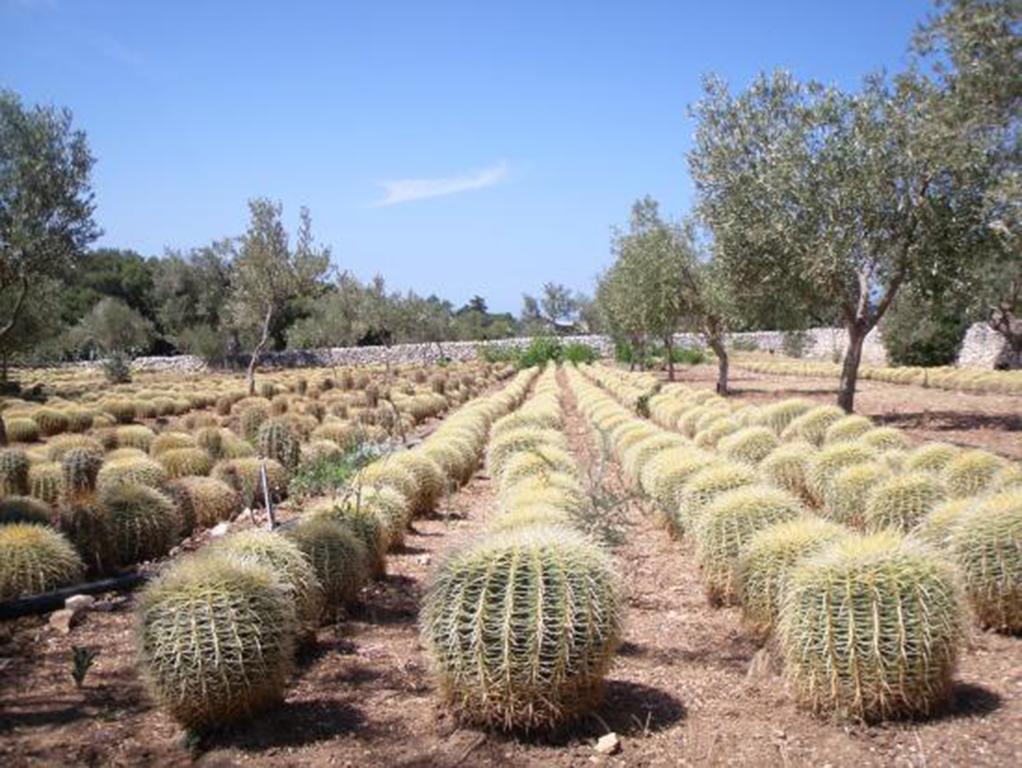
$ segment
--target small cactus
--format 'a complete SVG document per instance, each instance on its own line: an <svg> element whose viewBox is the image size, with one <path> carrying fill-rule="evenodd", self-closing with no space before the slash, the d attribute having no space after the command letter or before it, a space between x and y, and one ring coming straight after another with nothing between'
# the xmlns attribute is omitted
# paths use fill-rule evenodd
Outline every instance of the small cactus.
<svg viewBox="0 0 1022 768"><path fill-rule="evenodd" d="M857 442L868 447L881 451L900 450L906 450L910 444L906 436L899 430L893 427L881 427L868 430L857 438Z"/></svg>
<svg viewBox="0 0 1022 768"><path fill-rule="evenodd" d="M348 527L326 519L306 518L286 533L305 555L313 567L324 591L326 609L334 613L345 606L357 601L361 590L368 580L368 555L364 544Z"/></svg>
<svg viewBox="0 0 1022 768"><path fill-rule="evenodd" d="M42 436L50 436L59 434L68 431L70 424L67 416L61 411L52 408L42 407L32 412L32 417L38 426Z"/></svg>
<svg viewBox="0 0 1022 768"><path fill-rule="evenodd" d="M949 444L936 442L924 444L909 452L904 464L904 469L911 472L920 471L930 472L938 475L942 473L946 466L961 453L961 449Z"/></svg>
<svg viewBox="0 0 1022 768"><path fill-rule="evenodd" d="M152 457L157 458L168 451L185 448L193 448L197 445L194 437L190 434L183 432L169 431L158 434L152 441L149 447L149 452Z"/></svg>
<svg viewBox="0 0 1022 768"><path fill-rule="evenodd" d="M179 512L182 534L189 535L195 527L207 528L232 518L242 510L242 504L239 494L234 488L220 480L210 477L188 476L169 481L166 486L168 492L174 499Z"/></svg>
<svg viewBox="0 0 1022 768"><path fill-rule="evenodd" d="M773 431L766 427L746 427L723 438L717 443L717 450L727 459L752 466L756 466L781 443Z"/></svg>
<svg viewBox="0 0 1022 768"><path fill-rule="evenodd" d="M781 435L788 426L798 418L815 407L811 401L800 398L790 398L761 408L755 419L755 425L768 427L777 435Z"/></svg>
<svg viewBox="0 0 1022 768"><path fill-rule="evenodd" d="M978 449L963 452L945 466L943 477L951 497L962 497L976 495L989 489L998 473L1007 465L1006 461L997 455Z"/></svg>
<svg viewBox="0 0 1022 768"><path fill-rule="evenodd" d="M282 702L293 663L296 622L294 601L280 585L279 579L269 568L241 563L235 559L205 556L182 561L144 591L137 607L139 664L149 688L158 704L185 727L197 732L210 731L244 718Z"/></svg>
<svg viewBox="0 0 1022 768"><path fill-rule="evenodd" d="M781 433L781 439L787 442L798 440L804 441L814 446L818 447L822 445L828 428L847 414L840 407L832 405L824 405L811 408L792 421Z"/></svg>
<svg viewBox="0 0 1022 768"><path fill-rule="evenodd" d="M300 457L300 439L289 425L280 419L274 419L264 423L259 427L256 439L256 444L259 455L264 458L275 460L289 471L294 471L297 467Z"/></svg>
<svg viewBox="0 0 1022 768"><path fill-rule="evenodd" d="M827 518L854 528L865 528L866 502L872 490L893 476L889 468L876 462L869 461L850 465L838 470L827 485L824 497L823 513Z"/></svg>
<svg viewBox="0 0 1022 768"><path fill-rule="evenodd" d="M919 472L895 476L876 485L869 493L865 508L865 522L868 529L877 530L886 527L892 527L904 532L911 530L935 507L946 499L946 492L940 480L925 472Z"/></svg>
<svg viewBox="0 0 1022 768"><path fill-rule="evenodd" d="M360 503L360 497L353 496L348 498L336 500L327 498L314 503L306 509L306 516L310 519L323 519L332 521L348 528L363 543L367 556L367 566L370 577L379 578L385 575L388 538L383 524L372 509Z"/></svg>
<svg viewBox="0 0 1022 768"><path fill-rule="evenodd" d="M75 448L66 452L61 462L62 474L62 497L66 503L73 503L82 498L93 494L96 490L98 474L103 460L87 449Z"/></svg>
<svg viewBox="0 0 1022 768"><path fill-rule="evenodd" d="M808 490L817 503L824 503L831 483L841 469L852 465L869 461L873 458L875 451L852 442L840 442L833 445L827 445L811 458L806 474Z"/></svg>
<svg viewBox="0 0 1022 768"><path fill-rule="evenodd" d="M716 604L733 604L737 597L737 566L740 553L758 531L775 524L801 517L806 511L800 500L785 491L756 483L719 494L702 512L694 532L697 555L709 599Z"/></svg>
<svg viewBox="0 0 1022 768"><path fill-rule="evenodd" d="M279 534L265 530L254 529L232 534L215 547L215 551L251 563L267 567L277 575L286 588L295 605L298 622L303 635L314 637L322 616L325 600L322 586L311 563L294 542Z"/></svg>
<svg viewBox="0 0 1022 768"><path fill-rule="evenodd" d="M205 450L195 447L184 447L165 450L156 457L160 464L166 469L168 477L172 479L187 476L201 476L208 475L212 468L213 464L211 457Z"/></svg>
<svg viewBox="0 0 1022 768"><path fill-rule="evenodd" d="M26 495L29 491L29 473L30 463L28 457L24 451L14 448L0 449L0 498L5 496Z"/></svg>
<svg viewBox="0 0 1022 768"><path fill-rule="evenodd" d="M1000 631L1012 633L1022 632L1022 494L1017 490L1009 490L986 498L967 514L963 514L950 530L947 539L947 549L962 574L967 594L976 615L982 624Z"/></svg>
<svg viewBox="0 0 1022 768"><path fill-rule="evenodd" d="M827 429L824 436L823 445L827 446L838 443L853 441L874 428L872 421L867 417L855 414L851 414L839 419L831 424Z"/></svg>
<svg viewBox="0 0 1022 768"><path fill-rule="evenodd" d="M786 673L799 699L814 710L871 721L933 713L947 702L951 689L951 681L964 636L964 609L954 569L930 550L889 530L866 537L851 536L837 541L793 569L783 598L778 630Z"/></svg>
<svg viewBox="0 0 1022 768"><path fill-rule="evenodd" d="M677 535L692 531L697 527L699 517L708 504L720 495L728 491L755 483L757 479L755 472L745 465L731 462L718 461L704 467L691 475L679 495L679 503L672 520L673 526Z"/></svg>
<svg viewBox="0 0 1022 768"><path fill-rule="evenodd" d="M71 544L61 534L46 526L28 523L13 523L0 526L0 601L42 593L77 582L84 576L84 566L82 560Z"/></svg>
<svg viewBox="0 0 1022 768"><path fill-rule="evenodd" d="M40 437L40 430L38 425L32 418L26 417L9 417L3 419L6 435L9 442L16 443L29 443L38 441Z"/></svg>
<svg viewBox="0 0 1022 768"><path fill-rule="evenodd" d="M808 498L809 494L806 483L806 474L810 459L817 451L814 446L806 442L796 440L783 443L770 452L759 464L758 469L764 480L802 498Z"/></svg>
<svg viewBox="0 0 1022 768"><path fill-rule="evenodd" d="M779 615L782 597L792 570L804 559L822 550L831 543L852 533L846 527L811 515L806 515L763 528L755 533L740 554L736 568L737 596L746 624L763 637L771 632Z"/></svg>
<svg viewBox="0 0 1022 768"><path fill-rule="evenodd" d="M553 727L588 713L601 699L603 679L611 663L621 632L621 603L616 576L606 553L573 530L530 527L509 533L488 536L473 547L453 554L435 573L423 603L421 636L432 658L442 697L460 719L505 729L529 729Z"/></svg>
<svg viewBox="0 0 1022 768"><path fill-rule="evenodd" d="M15 523L28 523L42 525L49 525L53 523L54 513L52 507L40 499L29 496L12 495L14 496L0 497L0 526Z"/></svg>
<svg viewBox="0 0 1022 768"><path fill-rule="evenodd" d="M981 501L975 497L965 497L967 498L949 499L939 504L925 516L911 532L912 536L927 544L944 551L948 549L950 541L950 535L956 525L975 510Z"/></svg>
<svg viewBox="0 0 1022 768"><path fill-rule="evenodd" d="M108 545L112 556L108 565L127 566L157 558L167 554L177 542L179 526L178 514L174 502L160 491L141 485L126 485L117 486L102 493L99 498L100 512L106 519L106 527L109 533Z"/></svg>

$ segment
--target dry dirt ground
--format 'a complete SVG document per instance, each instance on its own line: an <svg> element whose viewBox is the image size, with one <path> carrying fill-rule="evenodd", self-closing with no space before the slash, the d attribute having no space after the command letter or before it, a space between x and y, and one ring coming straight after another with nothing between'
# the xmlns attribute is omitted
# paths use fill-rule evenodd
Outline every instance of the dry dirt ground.
<svg viewBox="0 0 1022 768"><path fill-rule="evenodd" d="M417 521L404 549L388 558L389 575L368 589L361 608L346 620L320 630L318 648L301 662L294 686L282 707L189 751L176 724L150 705L133 666L131 597L110 599L65 638L37 619L0 626L0 765L206 765L415 766L756 765L870 766L1017 765L1022 751L1022 639L977 632L962 660L951 710L931 721L874 726L829 722L798 709L777 675L746 676L758 647L741 625L737 610L709 607L689 548L657 529L641 503L624 497L615 465L604 462L592 435L567 396L569 437L583 469L600 485L602 499L619 498L607 526L621 542L613 549L628 590L625 642L608 680L605 702L593 717L562 733L541 737L492 734L457 725L438 707L417 630L417 608L426 578L446 551L473 536L494 510L494 486L482 473L452 498L435 518ZM100 652L83 690L77 691L70 680L68 655L73 644L93 647ZM597 756L592 744L609 729L620 735L621 751L612 757Z"/></svg>
<svg viewBox="0 0 1022 768"><path fill-rule="evenodd" d="M1001 394L982 394L864 380L859 380L855 403L856 412L869 416L881 424L898 427L918 442L936 440L991 450L1016 460L1022 460L1022 396ZM830 404L837 402L837 382L834 378L769 375L756 373L743 369L732 365L730 381L736 399L752 402L769 401L789 397L802 397ZM676 366L676 380L712 388L717 378L717 369L715 365Z"/></svg>

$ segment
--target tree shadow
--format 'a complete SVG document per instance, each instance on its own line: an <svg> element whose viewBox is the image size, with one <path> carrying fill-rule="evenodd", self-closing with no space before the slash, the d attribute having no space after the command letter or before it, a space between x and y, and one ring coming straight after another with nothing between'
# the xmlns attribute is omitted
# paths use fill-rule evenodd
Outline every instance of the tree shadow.
<svg viewBox="0 0 1022 768"><path fill-rule="evenodd" d="M873 416L874 420L881 424L909 428L917 428L938 431L964 431L986 429L1011 432L1022 431L1022 415L1006 413L1002 414L989 414L966 411L941 410L887 413Z"/></svg>

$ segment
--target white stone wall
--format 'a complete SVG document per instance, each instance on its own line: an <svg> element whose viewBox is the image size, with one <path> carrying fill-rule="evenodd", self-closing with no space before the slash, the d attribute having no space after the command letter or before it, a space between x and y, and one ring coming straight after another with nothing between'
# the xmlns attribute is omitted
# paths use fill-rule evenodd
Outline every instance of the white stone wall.
<svg viewBox="0 0 1022 768"><path fill-rule="evenodd" d="M270 353L265 356L263 364L269 367L330 366L365 364L431 364L443 357L458 361L475 359L480 344L501 349L525 347L531 342L531 338L514 338L487 342L449 342L422 344L400 344L389 347L377 346L330 348ZM959 366L992 369L1004 346L1004 339L981 322L968 329L958 360ZM805 358L832 361L845 350L847 335L842 328L808 328L810 343ZM171 357L140 357L133 362L133 368L143 371L170 370L194 372L206 369L202 360L193 356L184 355ZM760 331L732 334L732 342L737 339L754 341L759 350L783 355L783 331ZM863 363L871 365L886 365L886 355L880 331L876 329L866 337L863 350ZM613 354L613 343L609 337L597 335L562 336L564 343L577 342L592 346L605 356ZM679 334L674 338L678 346L705 346L702 337L696 334ZM99 365L98 361L84 365Z"/></svg>

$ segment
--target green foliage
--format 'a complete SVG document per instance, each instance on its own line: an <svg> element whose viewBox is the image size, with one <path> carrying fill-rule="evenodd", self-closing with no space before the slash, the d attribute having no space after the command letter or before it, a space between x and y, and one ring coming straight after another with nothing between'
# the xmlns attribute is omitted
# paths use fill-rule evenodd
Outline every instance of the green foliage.
<svg viewBox="0 0 1022 768"><path fill-rule="evenodd" d="M693 347L676 347L671 350L671 358L674 363L690 365L698 365L706 363L710 361L710 357L704 349Z"/></svg>
<svg viewBox="0 0 1022 768"><path fill-rule="evenodd" d="M971 320L964 306L949 306L947 302L929 298L911 287L899 296L885 316L882 329L882 338L890 365L898 366L940 366L953 365Z"/></svg>
<svg viewBox="0 0 1022 768"><path fill-rule="evenodd" d="M282 702L293 664L296 617L293 596L280 587L279 577L266 567L241 563L234 558L192 557L178 564L144 591L137 604L139 665L156 703L185 727L198 732L214 730Z"/></svg>
<svg viewBox="0 0 1022 768"><path fill-rule="evenodd" d="M529 345L519 351L515 361L516 366L521 369L536 366L544 365L549 362L558 362L561 358L563 351L562 343L557 339L549 336L537 336L532 339Z"/></svg>
<svg viewBox="0 0 1022 768"><path fill-rule="evenodd" d="M72 117L70 111L41 106L26 108L14 92L0 88L0 211L0 308L0 343L10 349L4 338L13 332L26 330L18 322L27 302L30 289L49 279L61 280L74 270L88 244L100 234L91 217L95 209L89 179L93 163L84 132L72 128Z"/></svg>
<svg viewBox="0 0 1022 768"><path fill-rule="evenodd" d="M12 523L0 526L0 600L6 600L45 592L74 583L84 576L84 564L72 545L61 534L46 526L26 523Z"/></svg>
<svg viewBox="0 0 1022 768"><path fill-rule="evenodd" d="M423 642L431 655L442 697L460 719L505 729L550 728L584 715L600 701L603 678L610 665L621 632L622 606L616 577L607 554L571 529L527 527L486 537L475 546L452 554L437 571L424 598L421 623Z"/></svg>
<svg viewBox="0 0 1022 768"><path fill-rule="evenodd" d="M783 353L789 357L798 358L802 358L812 345L812 338L808 332L804 330L790 330L783 333L781 343Z"/></svg>
<svg viewBox="0 0 1022 768"><path fill-rule="evenodd" d="M355 472L366 464L370 456L357 445L335 455L326 455L301 463L289 481L288 492L290 497L301 499L327 495L337 495L344 489Z"/></svg>
<svg viewBox="0 0 1022 768"><path fill-rule="evenodd" d="M578 342L571 342L564 345L561 354L561 360L565 362L575 364L590 364L596 361L600 356L596 349L588 345Z"/></svg>
<svg viewBox="0 0 1022 768"><path fill-rule="evenodd" d="M957 579L952 566L929 550L888 531L868 537L844 537L793 569L784 595L778 629L787 675L798 697L813 710L870 721L903 716L928 715L946 704L950 694L952 677L963 640L965 618Z"/></svg>
<svg viewBox="0 0 1022 768"><path fill-rule="evenodd" d="M75 645L72 646L71 661L72 666L71 675L75 683L76 688L81 689L89 670L98 654L96 650L85 647Z"/></svg>

